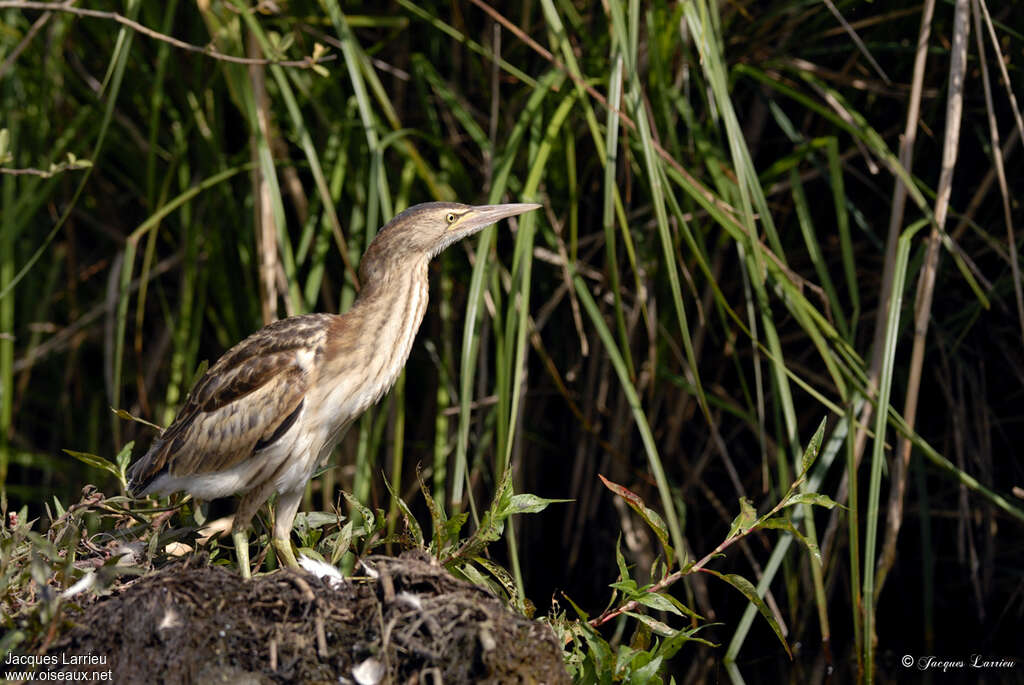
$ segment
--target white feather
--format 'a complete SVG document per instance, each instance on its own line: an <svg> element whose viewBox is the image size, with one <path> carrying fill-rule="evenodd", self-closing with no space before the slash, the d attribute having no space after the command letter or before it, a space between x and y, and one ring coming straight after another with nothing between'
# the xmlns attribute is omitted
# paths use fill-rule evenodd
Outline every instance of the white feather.
<svg viewBox="0 0 1024 685"><path fill-rule="evenodd" d="M321 561L313 559L303 554L299 556L298 563L305 570L318 578L325 579L332 588L339 588L344 584L345 580L339 570L331 564Z"/></svg>

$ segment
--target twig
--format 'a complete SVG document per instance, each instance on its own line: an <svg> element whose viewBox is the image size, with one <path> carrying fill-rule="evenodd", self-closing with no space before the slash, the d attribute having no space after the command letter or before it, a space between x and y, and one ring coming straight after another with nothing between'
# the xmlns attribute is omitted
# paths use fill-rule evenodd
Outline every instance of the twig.
<svg viewBox="0 0 1024 685"><path fill-rule="evenodd" d="M60 173L67 171L85 170L91 166L90 160L77 160L73 162L63 162L59 164L53 164L49 169L29 168L9 168L0 166L0 173L13 176L28 175L37 176L41 178L50 178Z"/></svg>
<svg viewBox="0 0 1024 685"><path fill-rule="evenodd" d="M719 554L753 530L753 528L747 531L725 540L717 546L714 550L699 561L688 567L672 573L645 590L645 594L651 594L659 592L669 587L687 575L703 570L703 568L715 555ZM615 609L607 611L603 614L589 621L589 625L596 628L626 612L638 609L641 605L640 600L632 600Z"/></svg>
<svg viewBox="0 0 1024 685"><path fill-rule="evenodd" d="M317 655L323 659L328 657L327 643L326 640L324 620L322 615L318 612L314 619L315 632L317 643Z"/></svg>
<svg viewBox="0 0 1024 685"><path fill-rule="evenodd" d="M713 559L729 547L761 528L760 524L772 517L788 504L790 499L804 482L804 477L795 480L786 495L767 513L757 519L755 523L748 528L739 530L734 534L724 540L713 550L698 561L666 576L650 587L644 590L644 594L650 594L660 592L686 576L702 570ZM591 620L587 623L595 628L615 618L625 612L634 611L642 606L639 600L630 601L614 609L607 610L601 615Z"/></svg>
<svg viewBox="0 0 1024 685"><path fill-rule="evenodd" d="M290 573L285 576L287 580L291 581L300 591L302 593L304 601L309 602L313 602L316 598L309 584L297 573Z"/></svg>
<svg viewBox="0 0 1024 685"><path fill-rule="evenodd" d="M17 9L38 10L48 12L63 12L83 17L103 19L119 23L143 35L169 44L185 51L201 54L226 62L250 65L262 65L273 64L290 67L309 69L320 63L333 60L336 56L328 55L313 59L311 56L301 60L282 60L240 57L219 52L212 45L204 46L192 44L154 30L115 12L74 7L63 3L28 0L0 0L0 9Z"/></svg>
<svg viewBox="0 0 1024 685"><path fill-rule="evenodd" d="M831 0L824 0L824 3L843 28L860 51L887 85L891 85L891 81L883 69L876 61L853 27L849 24L839 11Z"/></svg>
<svg viewBox="0 0 1024 685"><path fill-rule="evenodd" d="M915 300L914 334L903 413L909 435L915 427L926 342L938 269L940 238L948 212L954 171L958 153L963 106L964 79L967 66L967 44L970 27L970 12L967 0L957 0L955 11L944 141L934 214L935 219L927 244L925 258L920 272ZM895 559L895 548L903 516L903 505L911 447L911 440L906 436L898 442L889 500L886 535L876 569L877 579L866 576L866 580L874 580L873 597L866 592L864 600L873 608ZM870 638L874 631L873 624L866 621L866 637ZM866 554L872 551L867 544ZM993 154L1000 153L997 146Z"/></svg>
<svg viewBox="0 0 1024 685"><path fill-rule="evenodd" d="M996 121L982 33L983 29L979 9L979 4L985 11L986 25L994 37L990 18L983 2L971 3L976 27L976 35L981 72L989 123L994 167L999 183L1006 227L1008 251L1019 322L1021 327L1022 337L1024 337L1024 292L1022 288L1021 277L1016 248L1016 239L1010 207L1010 197L1003 162L1003 154L1000 148L998 127ZM996 40L993 45L1004 81L1008 97L1018 125L1017 132L1022 128L1021 116L1003 62L1003 55L999 44Z"/></svg>
<svg viewBox="0 0 1024 685"><path fill-rule="evenodd" d="M8 55L0 66L0 79L1 81L22 52L32 41L36 35L49 20L53 16L51 12L46 12L39 16L19 43Z"/></svg>

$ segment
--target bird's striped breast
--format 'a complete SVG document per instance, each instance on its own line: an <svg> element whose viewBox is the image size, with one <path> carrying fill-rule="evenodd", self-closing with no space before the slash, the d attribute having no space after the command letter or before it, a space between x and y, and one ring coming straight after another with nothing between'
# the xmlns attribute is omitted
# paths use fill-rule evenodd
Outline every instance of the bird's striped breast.
<svg viewBox="0 0 1024 685"><path fill-rule="evenodd" d="M393 280L376 292L362 293L359 305L341 318L326 347L325 356L310 404L316 415L310 418L325 429L324 450L329 450L340 438L348 422L381 398L392 386L403 369L426 311L428 300L428 282L425 263Z"/></svg>

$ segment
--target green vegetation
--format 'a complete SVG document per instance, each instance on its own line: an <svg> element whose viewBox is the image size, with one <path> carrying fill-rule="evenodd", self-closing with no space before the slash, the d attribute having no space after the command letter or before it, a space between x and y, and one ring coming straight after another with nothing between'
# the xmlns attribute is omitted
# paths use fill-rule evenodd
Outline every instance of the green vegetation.
<svg viewBox="0 0 1024 685"><path fill-rule="evenodd" d="M92 540L146 541L149 560L160 560L167 542L196 540L189 502L176 517L120 498L132 444L145 448L155 431L131 416L165 426L207 361L272 318L311 311L344 311L356 295L358 259L380 225L409 205L429 200L541 202L545 208L450 249L434 265L431 306L404 376L386 399L358 422L309 491L296 535L306 548L342 565L370 547L428 546L456 572L491 586L524 611L533 603L565 640L567 665L582 682L708 680L722 662L733 677L751 677L750 660L771 658L771 682L796 668L802 682L834 666L868 680L900 672L891 655L1004 655L1018 649L1024 482L1020 450L1024 392L1024 312L1014 185L1021 177L1019 84L1024 5L987 7L978 0L932 3L540 1L513 6L397 0L386 7L307 2L89 3L70 6L0 0L0 512L0 597L6 617L81 579L81 545L103 557L114 550ZM212 541L214 564L231 557Z"/></svg>

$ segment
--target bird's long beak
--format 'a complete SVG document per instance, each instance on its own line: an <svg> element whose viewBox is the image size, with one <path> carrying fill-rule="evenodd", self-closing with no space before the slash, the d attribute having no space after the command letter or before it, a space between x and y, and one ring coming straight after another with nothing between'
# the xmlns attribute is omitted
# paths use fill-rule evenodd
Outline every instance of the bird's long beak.
<svg viewBox="0 0 1024 685"><path fill-rule="evenodd" d="M476 206L458 222L457 227L460 233L469 234L509 217L518 215L541 208L541 204L534 203L512 203L506 204Z"/></svg>

